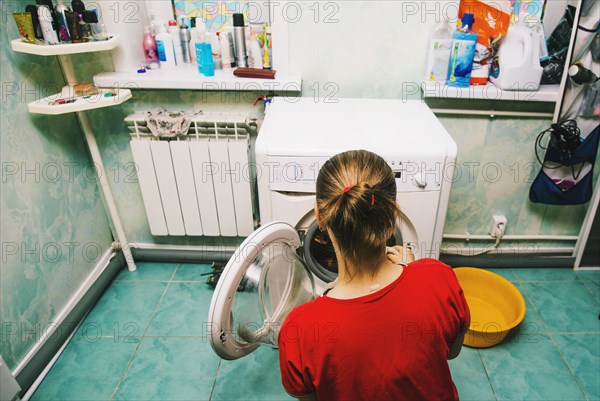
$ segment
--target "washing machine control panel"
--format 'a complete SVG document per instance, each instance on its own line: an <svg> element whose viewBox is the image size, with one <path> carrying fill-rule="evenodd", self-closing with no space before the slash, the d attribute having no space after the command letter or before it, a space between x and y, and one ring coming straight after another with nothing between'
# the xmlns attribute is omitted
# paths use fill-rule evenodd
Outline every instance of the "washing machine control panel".
<svg viewBox="0 0 600 401"><path fill-rule="evenodd" d="M269 189L274 191L308 193L315 193L316 181L320 168L330 157L302 157L282 156L271 158L261 164L257 165L257 176L259 180L268 180ZM443 180L453 180L453 169L451 164L446 164L445 158L438 157L413 159L400 159L387 157L386 160L392 169L396 178L397 190L403 192L440 191Z"/></svg>

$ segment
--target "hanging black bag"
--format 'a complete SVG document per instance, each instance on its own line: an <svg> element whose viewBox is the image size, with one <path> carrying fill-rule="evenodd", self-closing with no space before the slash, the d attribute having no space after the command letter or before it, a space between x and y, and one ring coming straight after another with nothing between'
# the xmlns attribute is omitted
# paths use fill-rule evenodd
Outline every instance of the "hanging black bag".
<svg viewBox="0 0 600 401"><path fill-rule="evenodd" d="M592 195L593 171L600 135L600 124L584 139L580 135L580 131L575 120L567 120L560 123L552 124L550 128L539 134L536 140L535 147L536 156L542 167L530 187L529 197L532 202L555 205L573 205L587 203ZM550 139L546 148L543 147L542 142L550 133ZM546 150L543 162L539 156L539 149Z"/></svg>

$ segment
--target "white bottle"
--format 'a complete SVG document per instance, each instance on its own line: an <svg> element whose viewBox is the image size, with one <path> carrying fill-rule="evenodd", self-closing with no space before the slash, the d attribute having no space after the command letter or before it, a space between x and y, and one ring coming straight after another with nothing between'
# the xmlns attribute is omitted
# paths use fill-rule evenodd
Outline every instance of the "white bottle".
<svg viewBox="0 0 600 401"><path fill-rule="evenodd" d="M180 28L175 20L168 21L168 32L172 35L173 46L175 50L175 61L176 65L183 65L183 59L182 46L180 34Z"/></svg>
<svg viewBox="0 0 600 401"><path fill-rule="evenodd" d="M207 41L211 44L214 69L217 70L223 69L222 68L221 49L218 35L214 32L207 32Z"/></svg>
<svg viewBox="0 0 600 401"><path fill-rule="evenodd" d="M229 36L227 32L223 31L219 36L220 40L221 56L222 66L223 70L232 70L232 61L233 55L231 54Z"/></svg>
<svg viewBox="0 0 600 401"><path fill-rule="evenodd" d="M425 80L427 82L445 82L448 75L449 62L452 42L452 36L454 31L449 23L443 21L437 25L431 33L428 42L426 63Z"/></svg>
<svg viewBox="0 0 600 401"><path fill-rule="evenodd" d="M157 23L156 27L158 30L155 38L157 46L157 50L160 62L161 69L168 70L175 69L176 65L174 48L172 36L166 31L166 27L162 24Z"/></svg>
<svg viewBox="0 0 600 401"><path fill-rule="evenodd" d="M50 45L54 45L59 44L58 36L52 25L52 15L50 10L48 6L44 5L37 5L38 18L39 22L45 42Z"/></svg>
<svg viewBox="0 0 600 401"><path fill-rule="evenodd" d="M196 33L195 33L198 28L196 24L199 18L195 17L191 20L190 36L190 40L188 45L191 63L196 63L197 60L196 55Z"/></svg>
<svg viewBox="0 0 600 401"><path fill-rule="evenodd" d="M528 15L525 13L520 14L518 23L510 26L506 35L502 40L498 53L499 72L497 78L491 80L503 90L518 90L533 91L538 90L542 75L543 69L540 65L540 36L532 31L526 23Z"/></svg>
<svg viewBox="0 0 600 401"><path fill-rule="evenodd" d="M252 68L262 69L263 67L262 59L262 55L258 41L257 35L255 31L251 30L246 46L248 50L248 65Z"/></svg>

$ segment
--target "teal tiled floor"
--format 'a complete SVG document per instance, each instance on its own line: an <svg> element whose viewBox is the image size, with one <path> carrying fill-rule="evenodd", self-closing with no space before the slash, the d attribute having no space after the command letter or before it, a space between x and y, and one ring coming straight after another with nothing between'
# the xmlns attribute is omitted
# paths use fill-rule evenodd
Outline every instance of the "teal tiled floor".
<svg viewBox="0 0 600 401"><path fill-rule="evenodd" d="M39 401L99 400L292 400L281 386L276 350L263 346L247 357L234 361L219 360L207 341L205 324L212 292L203 275L211 269L208 265L156 263L139 263L137 272L122 271L84 321L32 398ZM462 400L600 400L600 286L600 272L574 272L569 269L494 269L518 287L526 299L527 313L524 321L501 345L487 349L463 348L459 357L450 362L452 374Z"/></svg>

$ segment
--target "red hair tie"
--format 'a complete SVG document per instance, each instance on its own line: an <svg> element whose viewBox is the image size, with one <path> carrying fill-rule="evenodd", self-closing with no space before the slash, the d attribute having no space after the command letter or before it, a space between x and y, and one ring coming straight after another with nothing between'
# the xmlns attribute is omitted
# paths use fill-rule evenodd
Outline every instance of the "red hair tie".
<svg viewBox="0 0 600 401"><path fill-rule="evenodd" d="M352 184L347 186L343 189L342 193L345 193L355 186L357 184Z"/></svg>
<svg viewBox="0 0 600 401"><path fill-rule="evenodd" d="M372 193L371 206L373 207L375 203L375 199L373 194Z"/></svg>

